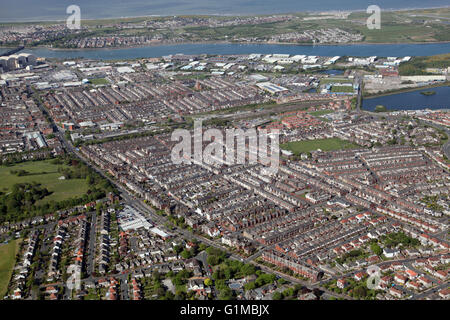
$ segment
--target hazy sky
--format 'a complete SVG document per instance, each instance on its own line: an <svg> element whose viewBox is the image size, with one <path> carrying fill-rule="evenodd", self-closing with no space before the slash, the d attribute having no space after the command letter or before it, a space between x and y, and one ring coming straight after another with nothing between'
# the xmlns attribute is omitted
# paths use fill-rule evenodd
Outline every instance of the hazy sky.
<svg viewBox="0 0 450 320"><path fill-rule="evenodd" d="M67 18L66 9L68 5L75 4L81 7L82 18L108 18L128 16L161 15L202 14L259 14L282 13L306 11L364 9L373 4L377 5L384 9L450 6L449 0L330 0L207 0L0 0L0 21L24 21L47 20L63 20Z"/></svg>

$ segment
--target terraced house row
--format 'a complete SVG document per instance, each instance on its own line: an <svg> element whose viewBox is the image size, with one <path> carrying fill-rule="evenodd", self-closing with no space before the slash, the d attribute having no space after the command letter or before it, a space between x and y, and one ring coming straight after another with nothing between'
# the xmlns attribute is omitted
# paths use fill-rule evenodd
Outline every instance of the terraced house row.
<svg viewBox="0 0 450 320"><path fill-rule="evenodd" d="M137 120L149 123L153 123L174 116L224 109L232 107L263 102L267 99L257 87L244 83L237 83L232 79L213 79L199 80L197 84L198 91L179 82L175 82L167 84L155 84L148 81L134 81L135 77L126 75L122 77L128 79L130 83L111 86L104 86L99 88L88 90L80 88L72 89L63 89L55 92L46 94L44 103L57 123L73 123L78 127L86 127L109 123L122 123Z"/></svg>
<svg viewBox="0 0 450 320"><path fill-rule="evenodd" d="M277 174L265 175L262 164L212 166L202 163L174 165L170 159L171 142L168 134L82 147L82 152L99 165L120 179L127 186L161 207L181 206L187 208L178 216L183 216L191 226L212 237L226 237L226 243L239 247L233 239L243 237L248 246L258 249L268 248L261 257L265 262L289 268L312 279L317 279L317 272L305 271L309 268L318 268L318 261L333 259L346 250L360 246L370 240L369 234L379 237L385 233L373 233L372 229L386 227L393 232L391 224L399 222L403 229L409 226L417 229L418 237L439 232L448 227L444 216L430 214L430 209L418 203L399 196L397 192L407 188L410 193L415 189L414 180L399 180L395 176L383 174L396 165L411 171L411 176L428 174L448 186L449 174L437 166L424 154L415 148L403 146L393 147L380 147L376 150L359 149L329 152L315 152L310 160L282 164ZM445 249L449 245L444 241L436 244L436 248ZM333 252L332 248L344 246L344 251ZM268 252L276 252L277 258L273 256Z"/></svg>

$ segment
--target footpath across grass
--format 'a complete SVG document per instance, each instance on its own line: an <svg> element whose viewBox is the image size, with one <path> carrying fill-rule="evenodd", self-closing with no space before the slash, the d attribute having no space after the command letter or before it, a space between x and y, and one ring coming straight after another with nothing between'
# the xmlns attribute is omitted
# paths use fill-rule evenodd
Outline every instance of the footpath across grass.
<svg viewBox="0 0 450 320"><path fill-rule="evenodd" d="M305 153L318 150L319 149L323 151L331 151L345 149L360 148L360 146L356 144L337 138L331 138L327 139L322 139L299 141L290 142L280 145L281 149L292 151L293 153L297 155L301 153Z"/></svg>
<svg viewBox="0 0 450 320"><path fill-rule="evenodd" d="M15 263L15 257L19 250L21 239L16 240L12 240L7 244L1 244L0 247L0 299L1 301L7 292L8 284L10 280Z"/></svg>

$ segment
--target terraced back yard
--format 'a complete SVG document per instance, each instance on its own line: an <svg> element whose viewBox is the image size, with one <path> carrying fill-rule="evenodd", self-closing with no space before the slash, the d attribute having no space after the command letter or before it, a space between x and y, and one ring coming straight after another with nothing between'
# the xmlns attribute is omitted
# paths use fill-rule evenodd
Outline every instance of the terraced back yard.
<svg viewBox="0 0 450 320"><path fill-rule="evenodd" d="M14 184L35 182L39 183L44 187L48 189L52 194L38 201L36 204L39 205L52 200L56 201L56 202L75 197L81 196L87 192L88 186L86 179L78 179L62 180L59 178L63 175L57 171L59 167L68 168L70 167L60 164L54 164L49 160L43 160L45 161L26 162L10 166L0 166L0 192L8 193ZM19 176L15 174L10 171L19 171L23 170L27 172L24 176Z"/></svg>
<svg viewBox="0 0 450 320"><path fill-rule="evenodd" d="M7 244L1 244L0 247L0 300L2 300L5 295L7 291L9 280L10 280L15 263L15 257L19 250L20 246L21 239L11 241Z"/></svg>

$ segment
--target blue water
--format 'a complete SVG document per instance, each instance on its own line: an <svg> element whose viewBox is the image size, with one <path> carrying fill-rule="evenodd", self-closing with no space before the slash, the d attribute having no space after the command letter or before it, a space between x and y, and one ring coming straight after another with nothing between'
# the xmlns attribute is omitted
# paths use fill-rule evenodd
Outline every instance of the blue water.
<svg viewBox="0 0 450 320"><path fill-rule="evenodd" d="M104 60L113 59L130 59L150 57L159 57L178 53L191 54L222 54L226 55L235 54L250 54L254 53L269 54L273 54L277 53L294 55L299 54L323 56L342 56L346 55L353 56L396 56L400 57L405 56L428 56L450 52L450 43L442 44L372 44L350 45L321 45L315 46L309 45L283 45L261 44L185 44L153 46L133 48L117 49L94 49L72 50L54 50L43 48L26 49L24 52L30 52L40 57L68 59L69 58L83 58Z"/></svg>
<svg viewBox="0 0 450 320"><path fill-rule="evenodd" d="M328 70L324 70L318 71L318 73L330 75L341 75L345 72L343 70L327 69Z"/></svg>
<svg viewBox="0 0 450 320"><path fill-rule="evenodd" d="M383 105L389 110L415 110L428 108L431 109L446 109L450 108L450 86L446 86L444 87L440 87L428 89L422 89L415 91L396 94L369 99L364 99L363 104L363 109L366 110L373 111L377 105ZM423 91L435 91L437 94L430 96L426 96L420 93Z"/></svg>
<svg viewBox="0 0 450 320"><path fill-rule="evenodd" d="M75 4L81 7L82 19L107 18L113 18L129 16L164 15L218 14L223 15L268 14L313 11L346 10L364 10L370 5L377 5L384 9L435 7L450 6L448 0L352 0L317 0L313 1L305 0L197 0L78 0L19 0L9 1L1 1L0 18L1 22L52 20L63 20L67 19L66 8L70 5Z"/></svg>

